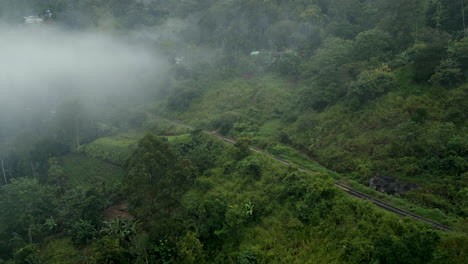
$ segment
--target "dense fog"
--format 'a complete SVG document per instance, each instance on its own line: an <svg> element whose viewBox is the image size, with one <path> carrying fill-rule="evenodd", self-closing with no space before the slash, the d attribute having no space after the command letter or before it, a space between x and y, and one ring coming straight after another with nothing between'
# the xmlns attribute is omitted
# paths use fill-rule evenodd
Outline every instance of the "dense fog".
<svg viewBox="0 0 468 264"><path fill-rule="evenodd" d="M74 96L84 98L98 98L111 95L127 95L138 92L158 78L165 60L158 58L154 51L150 51L142 45L123 37L110 36L102 33L67 31L49 25L0 25L0 32L1 40L0 45L0 105L23 105L27 108L32 101L37 102L43 100L53 103L60 98Z"/></svg>
<svg viewBox="0 0 468 264"><path fill-rule="evenodd" d="M109 115L109 106L128 105L153 97L164 74L168 60L158 55L155 50L142 34L124 35L112 35L97 31L67 30L51 24L29 25L5 25L0 25L0 123L0 137L7 135L13 136L21 131L35 129L58 112L70 105L70 101L78 101L86 110L88 117Z"/></svg>

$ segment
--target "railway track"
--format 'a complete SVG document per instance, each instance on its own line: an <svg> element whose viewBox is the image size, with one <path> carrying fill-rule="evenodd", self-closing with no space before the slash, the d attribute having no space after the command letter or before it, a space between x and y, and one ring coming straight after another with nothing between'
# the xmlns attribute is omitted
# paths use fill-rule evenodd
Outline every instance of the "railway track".
<svg viewBox="0 0 468 264"><path fill-rule="evenodd" d="M435 228L444 231L449 232L454 230L448 227L435 222L424 218L410 212L405 211L389 204L373 198L355 190L349 187L339 183L335 183L335 186L344 191L350 195L364 200L368 200L380 207L388 211L404 216L412 218L418 221L424 222L430 224Z"/></svg>
<svg viewBox="0 0 468 264"><path fill-rule="evenodd" d="M354 197L364 200L370 201L374 204L383 209L394 213L402 216L409 217L415 220L426 223L431 224L435 228L445 232L455 231L449 227L443 225L430 220L424 218L412 213L398 208L377 199L371 197L353 189L350 187L337 182L335 182L335 186L339 189ZM306 172L313 173L314 172L304 167L297 164L293 163L254 147L250 146L249 149L254 152L260 153L260 154L268 156L280 163L290 166L294 166L301 170ZM202 132L204 133L222 140L232 144L236 144L236 141L232 139L218 134L214 132L204 131ZM189 129L195 129L195 128L179 121L170 120L168 119L153 115L149 115L153 118L159 119L178 125L185 127Z"/></svg>

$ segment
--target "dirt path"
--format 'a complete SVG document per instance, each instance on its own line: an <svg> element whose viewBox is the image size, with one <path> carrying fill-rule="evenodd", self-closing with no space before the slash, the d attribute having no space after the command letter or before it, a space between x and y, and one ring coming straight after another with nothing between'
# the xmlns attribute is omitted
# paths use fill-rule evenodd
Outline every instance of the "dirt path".
<svg viewBox="0 0 468 264"><path fill-rule="evenodd" d="M118 217L129 219L134 219L134 217L129 213L128 208L128 204L129 203L126 202L108 207L104 212L104 219L107 221L113 220Z"/></svg>

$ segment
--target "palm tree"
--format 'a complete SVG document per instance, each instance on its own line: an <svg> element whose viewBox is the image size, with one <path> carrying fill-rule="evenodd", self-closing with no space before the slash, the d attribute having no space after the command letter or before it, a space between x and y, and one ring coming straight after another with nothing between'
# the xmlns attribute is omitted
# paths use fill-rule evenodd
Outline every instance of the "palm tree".
<svg viewBox="0 0 468 264"><path fill-rule="evenodd" d="M102 228L101 232L109 236L120 240L121 241L131 242L133 238L137 233L137 222L126 218L117 217L113 220L104 222L105 226Z"/></svg>

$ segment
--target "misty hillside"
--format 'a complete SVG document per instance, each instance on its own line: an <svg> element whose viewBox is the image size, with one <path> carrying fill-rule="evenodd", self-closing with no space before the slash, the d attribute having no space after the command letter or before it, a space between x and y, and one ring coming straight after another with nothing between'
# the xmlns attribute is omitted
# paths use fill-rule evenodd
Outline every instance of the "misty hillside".
<svg viewBox="0 0 468 264"><path fill-rule="evenodd" d="M371 263L378 264L405 263L468 263L467 219L468 215L468 20L468 0L226 0L77 0L0 0L0 263L240 263Z"/></svg>

